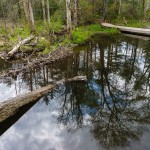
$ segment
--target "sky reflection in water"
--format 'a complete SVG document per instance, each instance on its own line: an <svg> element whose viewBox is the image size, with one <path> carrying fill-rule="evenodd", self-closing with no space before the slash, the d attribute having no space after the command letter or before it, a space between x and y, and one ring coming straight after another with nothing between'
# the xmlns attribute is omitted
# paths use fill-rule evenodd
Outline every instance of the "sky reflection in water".
<svg viewBox="0 0 150 150"><path fill-rule="evenodd" d="M88 82L73 82L69 84L61 86L55 91L46 95L15 124L0 137L0 150L16 150L25 149L64 150L75 149L85 150L110 149L150 149L150 145L148 141L150 134L148 130L150 122L150 107L149 103L150 97L150 61L149 42L117 35L115 36L99 36L86 45L75 48L75 52L74 57L52 66L45 66L39 69L35 69L30 72L18 75L18 80L12 82L11 80L7 81L1 80L0 87L5 86L6 88L0 96L5 96L7 92L12 88L15 87L16 93L17 95L23 92L31 91L54 81L64 78L68 78L80 75L86 75L88 79ZM15 86L15 83L20 83Z"/></svg>

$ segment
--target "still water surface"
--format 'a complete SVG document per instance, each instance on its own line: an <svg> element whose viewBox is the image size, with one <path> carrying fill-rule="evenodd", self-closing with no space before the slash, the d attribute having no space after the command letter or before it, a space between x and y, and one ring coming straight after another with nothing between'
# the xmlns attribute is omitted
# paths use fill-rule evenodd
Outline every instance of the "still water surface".
<svg viewBox="0 0 150 150"><path fill-rule="evenodd" d="M70 78L79 75L87 76L88 82L81 81L68 83L65 85L61 85L54 90L43 97L35 104L24 108L24 112L20 114L21 118L13 125L4 133L0 136L0 150L70 150L95 150L112 149L143 150L150 150L150 131L150 74L150 42L121 35L107 36L102 34L101 36L97 36L84 46L75 47L73 57L62 61L52 65L34 69L28 72L19 74L16 79L8 78L0 79L0 102L4 101L11 97L36 89L63 78ZM21 63L3 63L0 64L0 71L10 68L19 68L24 65Z"/></svg>

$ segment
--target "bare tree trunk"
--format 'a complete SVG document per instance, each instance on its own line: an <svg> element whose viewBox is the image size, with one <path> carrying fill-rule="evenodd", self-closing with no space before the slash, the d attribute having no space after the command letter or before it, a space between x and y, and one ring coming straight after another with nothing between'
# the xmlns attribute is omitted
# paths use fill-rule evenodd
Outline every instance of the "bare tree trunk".
<svg viewBox="0 0 150 150"><path fill-rule="evenodd" d="M45 6L45 2L46 1L42 0L42 6L43 14L44 24L46 27L46 13Z"/></svg>
<svg viewBox="0 0 150 150"><path fill-rule="evenodd" d="M107 0L103 0L103 21L105 22L106 21L107 11Z"/></svg>
<svg viewBox="0 0 150 150"><path fill-rule="evenodd" d="M21 6L21 2L19 0L17 4L18 8L18 17L20 21L22 15Z"/></svg>
<svg viewBox="0 0 150 150"><path fill-rule="evenodd" d="M123 1L119 0L119 8L118 15L122 14L121 13L121 8L122 2Z"/></svg>
<svg viewBox="0 0 150 150"><path fill-rule="evenodd" d="M134 14L135 12L135 8L134 3L135 5L135 0L132 0L132 10Z"/></svg>
<svg viewBox="0 0 150 150"><path fill-rule="evenodd" d="M29 13L32 27L32 32L34 29L34 18L33 11L30 1L29 3Z"/></svg>
<svg viewBox="0 0 150 150"><path fill-rule="evenodd" d="M78 0L74 0L74 25L77 26L78 24Z"/></svg>
<svg viewBox="0 0 150 150"><path fill-rule="evenodd" d="M142 0L142 10L143 18L145 21L145 0Z"/></svg>
<svg viewBox="0 0 150 150"><path fill-rule="evenodd" d="M70 0L66 0L66 6L67 20L67 32L70 37L71 35L71 13L70 4Z"/></svg>
<svg viewBox="0 0 150 150"><path fill-rule="evenodd" d="M31 4L29 0L23 0L24 10L26 19L30 27L32 33L35 29L34 28L34 17L32 8Z"/></svg>
<svg viewBox="0 0 150 150"><path fill-rule="evenodd" d="M47 17L48 23L50 26L50 9L49 4L49 0L47 0Z"/></svg>
<svg viewBox="0 0 150 150"><path fill-rule="evenodd" d="M4 9L4 5L2 1L1 3L1 5L2 9L1 7L2 11L3 20L5 32L6 36L7 34L7 25L5 13ZM5 37L5 41L6 43L6 39Z"/></svg>

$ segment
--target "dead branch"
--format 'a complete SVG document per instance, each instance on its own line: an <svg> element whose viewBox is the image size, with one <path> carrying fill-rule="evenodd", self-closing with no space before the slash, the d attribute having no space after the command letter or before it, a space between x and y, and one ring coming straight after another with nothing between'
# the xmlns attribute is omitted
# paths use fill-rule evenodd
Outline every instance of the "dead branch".
<svg viewBox="0 0 150 150"><path fill-rule="evenodd" d="M19 50L20 46L21 46L28 43L35 38L33 37L35 36L31 36L19 42L8 54L9 58L10 58Z"/></svg>

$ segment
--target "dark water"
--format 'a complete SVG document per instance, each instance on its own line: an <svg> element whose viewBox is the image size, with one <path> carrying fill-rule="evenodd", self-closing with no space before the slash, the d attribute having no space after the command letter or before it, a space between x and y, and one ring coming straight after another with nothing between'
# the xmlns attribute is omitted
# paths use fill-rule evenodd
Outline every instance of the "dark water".
<svg viewBox="0 0 150 150"><path fill-rule="evenodd" d="M57 63L54 65L34 69L26 73L21 73L15 80L10 78L0 79L0 98L2 102L7 98L18 95L25 92L31 91L50 83L63 78L70 78L79 75L83 75L87 76L88 80L87 82L81 81L68 83L68 84L57 87L53 92L49 93L42 98L34 105L25 107L23 111L18 113L14 122L19 118L21 118L5 132L0 138L0 150L42 150L100 150L105 149L150 150L150 131L150 74L150 41L145 41L141 39L137 39L120 35L108 36L104 35L95 37L87 44L76 48L73 57ZM2 62L0 67L2 71L8 68L18 68L23 65L16 63L10 64ZM8 126L12 124L12 122L8 122Z"/></svg>

